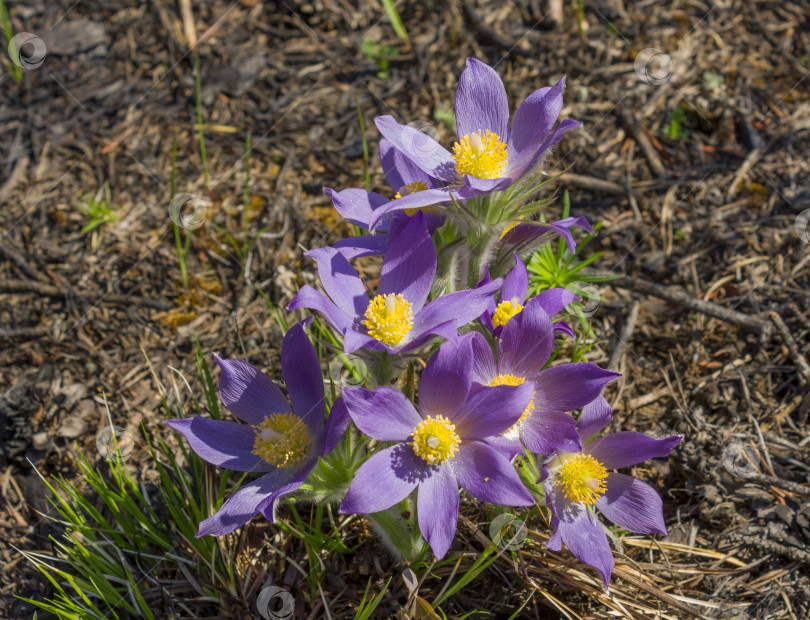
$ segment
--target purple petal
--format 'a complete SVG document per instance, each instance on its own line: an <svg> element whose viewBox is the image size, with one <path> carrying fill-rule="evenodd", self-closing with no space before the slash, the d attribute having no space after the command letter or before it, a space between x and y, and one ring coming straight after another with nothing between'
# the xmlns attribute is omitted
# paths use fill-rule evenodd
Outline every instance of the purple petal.
<svg viewBox="0 0 810 620"><path fill-rule="evenodd" d="M516 386L503 385L492 387L486 387L477 391L451 419L456 427L456 431L462 439L483 439L504 432L516 423L523 413L531 400L533 392L533 384L529 382Z"/></svg>
<svg viewBox="0 0 810 620"><path fill-rule="evenodd" d="M361 257L374 256L384 254L387 250L389 239L389 234L378 234L364 235L344 238L336 242L332 247L337 250L348 260Z"/></svg>
<svg viewBox="0 0 810 620"><path fill-rule="evenodd" d="M430 476L431 472L426 463L414 454L412 449L409 445L401 443L375 453L357 470L346 497L340 507L340 513L354 513L369 514L385 510L406 498L421 481L422 485Z"/></svg>
<svg viewBox="0 0 810 620"><path fill-rule="evenodd" d="M569 452L579 452L582 448L582 443L576 431L576 422L572 416L564 412L550 411L535 411L520 425L520 437L528 450L534 453L545 454L551 454L558 450Z"/></svg>
<svg viewBox="0 0 810 620"><path fill-rule="evenodd" d="M472 381L487 386L499 374L495 362L494 356L490 345L482 334L476 332L472 332L472 357L473 361L472 374Z"/></svg>
<svg viewBox="0 0 810 620"><path fill-rule="evenodd" d="M583 125L581 122L564 119L552 133L547 137L536 151L532 149L526 149L517 156L516 160L510 163L505 172L514 178L518 178L540 162L547 155L550 150L560 142L568 131L579 128Z"/></svg>
<svg viewBox="0 0 810 620"><path fill-rule="evenodd" d="M541 88L529 95L520 106L514 118L510 135L510 145L516 154L528 149L539 148L541 140L547 136L560 114L563 102L563 90L565 81L564 77L552 87Z"/></svg>
<svg viewBox="0 0 810 620"><path fill-rule="evenodd" d="M332 327L341 334L345 333L352 326L353 314L351 317L344 312L322 293L314 289L308 285L303 285L298 292L288 305L286 310L292 310L304 308L314 310L321 314Z"/></svg>
<svg viewBox="0 0 810 620"><path fill-rule="evenodd" d="M211 420L196 416L191 418L171 420L165 421L171 428L180 433L187 439L193 451L204 460L214 465L228 469L246 472L264 472L273 468L264 459L252 453L257 432L252 427L229 421Z"/></svg>
<svg viewBox="0 0 810 620"><path fill-rule="evenodd" d="M454 195L461 199L466 199L473 198L479 195L505 189L513 183L513 178L500 178L488 179L475 177L471 175L464 175L464 186L457 191Z"/></svg>
<svg viewBox="0 0 810 620"><path fill-rule="evenodd" d="M285 335L282 344L281 359L282 371L294 413L301 418L310 429L319 432L323 426L325 411L325 400L322 374L318 355L306 332L306 327L312 320L307 319L292 326Z"/></svg>
<svg viewBox="0 0 810 620"><path fill-rule="evenodd" d="M437 559L443 558L451 546L457 527L459 499L458 485L452 468L445 464L435 468L430 477L420 483L417 498L417 515L420 531L429 544Z"/></svg>
<svg viewBox="0 0 810 620"><path fill-rule="evenodd" d="M378 291L382 296L390 293L401 294L413 305L412 310L415 314L424 304L430 292L437 266L436 250L425 223L424 213L417 213L407 224L404 229L391 240L382 266Z"/></svg>
<svg viewBox="0 0 810 620"><path fill-rule="evenodd" d="M334 402L331 408L323 430L323 435L324 447L321 456L327 456L334 448L342 438L347 428L350 421L348 410L342 397L338 397Z"/></svg>
<svg viewBox="0 0 810 620"><path fill-rule="evenodd" d="M591 511L582 503L571 502L549 484L546 484L547 496L553 511L552 524L555 530L547 545L548 549L557 551L561 549L560 541L564 542L572 554L582 562L596 568L602 577L606 588L609 587L610 578L614 565L614 559L603 526Z"/></svg>
<svg viewBox="0 0 810 620"><path fill-rule="evenodd" d="M553 325L555 333L559 333L563 334L568 337L574 337L575 333L568 323L564 321L556 321Z"/></svg>
<svg viewBox="0 0 810 620"><path fill-rule="evenodd" d="M351 328L344 333L344 351L347 355L359 349L366 347L372 350L382 350L383 346L381 342L366 334Z"/></svg>
<svg viewBox="0 0 810 620"><path fill-rule="evenodd" d="M456 342L458 338L457 326L455 320L449 320L431 327L420 326L420 329L412 329L403 343L393 348L385 346L385 349L392 355L398 355L406 351L415 350L428 342L437 338L442 338L450 342Z"/></svg>
<svg viewBox="0 0 810 620"><path fill-rule="evenodd" d="M208 535L222 536L232 532L246 523L259 512L258 506L274 493L288 485L303 472L307 472L316 464L313 458L306 466L295 469L277 469L257 479L245 484L224 503L218 512L201 522L198 529L197 538Z"/></svg>
<svg viewBox="0 0 810 620"><path fill-rule="evenodd" d="M357 427L368 436L381 441L406 441L415 428L423 421L405 395L395 389L388 387L380 387L373 391L362 387L352 386L344 388L342 394L347 408L352 419Z"/></svg>
<svg viewBox="0 0 810 620"><path fill-rule="evenodd" d="M483 62L473 58L467 58L467 67L460 77L456 91L455 108L457 130L459 139L481 129L482 135L487 128L497 134L502 141L506 142L508 138L509 110L506 92L502 82L497 73Z"/></svg>
<svg viewBox="0 0 810 620"><path fill-rule="evenodd" d="M415 337L440 324L449 320L454 320L457 326L462 326L472 321L483 313L486 309L490 298L501 286L502 280L499 278L479 288L454 292L442 296L429 303L414 316L414 324L411 330Z"/></svg>
<svg viewBox="0 0 810 620"><path fill-rule="evenodd" d="M278 521L277 515L278 501L282 496L297 490L303 483L317 463L317 459L312 459L301 468L298 468L292 476L280 487L259 503L256 509L274 524Z"/></svg>
<svg viewBox="0 0 810 620"><path fill-rule="evenodd" d="M581 227L592 232L590 225L584 217L573 218L569 217L552 223L532 222L523 222L515 226L504 235L503 241L506 246L519 247L523 250L530 247L539 247L548 241L554 236L558 235L564 238L572 252L576 250L576 244L569 229L573 226Z"/></svg>
<svg viewBox="0 0 810 620"><path fill-rule="evenodd" d="M482 441L489 445L502 454L505 458L511 462L514 457L518 455L523 455L525 451L519 438L511 439L501 435L486 438Z"/></svg>
<svg viewBox="0 0 810 620"><path fill-rule="evenodd" d="M383 171L390 186L396 192L406 185L416 182L424 182L428 188L432 188L435 184L429 176L394 146L390 140L383 138L379 144L379 153Z"/></svg>
<svg viewBox="0 0 810 620"><path fill-rule="evenodd" d="M585 445L583 451L598 460L608 469L618 469L634 465L652 458L668 456L672 450L683 438L677 434L661 439L656 439L639 432L627 431L598 437Z"/></svg>
<svg viewBox="0 0 810 620"><path fill-rule="evenodd" d="M612 409L607 400L601 394L595 400L583 407L582 413L577 423L577 431L583 443L587 442L590 439L609 424L612 418Z"/></svg>
<svg viewBox="0 0 810 620"><path fill-rule="evenodd" d="M391 200L384 195L356 188L351 188L336 192L330 188L324 186L324 193L330 197L335 208L341 216L353 224L368 229L370 220L374 211L382 205L387 203Z"/></svg>
<svg viewBox="0 0 810 620"><path fill-rule="evenodd" d="M364 314L369 302L368 296L362 281L346 258L337 249L326 247L308 251L305 255L316 259L319 277L326 292L334 303L345 313L351 317Z"/></svg>
<svg viewBox="0 0 810 620"><path fill-rule="evenodd" d="M511 301L514 299L522 305L525 303L529 283L528 272L525 265L515 252L514 258L516 262L514 267L504 278L501 290L500 301Z"/></svg>
<svg viewBox="0 0 810 620"><path fill-rule="evenodd" d="M580 299L572 292L565 288L553 288L541 292L534 298L550 317L552 317L566 308L571 302Z"/></svg>
<svg viewBox="0 0 810 620"><path fill-rule="evenodd" d="M533 379L540 376L541 371L551 355L554 343L554 334L551 320L546 312L532 299L523 310L507 322L500 335L499 352L499 365L500 372Z"/></svg>
<svg viewBox="0 0 810 620"><path fill-rule="evenodd" d="M603 496L596 500L596 505L605 517L617 525L632 532L642 534L659 534L666 535L667 531L663 516L663 506L661 498L651 486L639 480L623 474L610 472L606 480L607 491Z"/></svg>
<svg viewBox="0 0 810 620"><path fill-rule="evenodd" d="M535 505L532 496L522 483L518 474L507 458L493 447L481 441L471 441L463 443L453 461L453 467L459 485L472 495L484 501L494 504L512 506L528 506Z"/></svg>
<svg viewBox="0 0 810 620"><path fill-rule="evenodd" d="M235 359L222 359L214 355L215 360L221 369L219 388L219 395L224 405L235 415L244 421L256 426L263 422L266 416L275 413L287 413L291 412L290 406L283 394L270 377L254 366L243 360Z"/></svg>
<svg viewBox="0 0 810 620"><path fill-rule="evenodd" d="M620 377L621 374L602 369L595 364L588 362L577 362L564 364L548 368L542 371L535 380L536 390L534 401L537 410L571 411L585 406L596 398L606 384Z"/></svg>
<svg viewBox="0 0 810 620"><path fill-rule="evenodd" d="M473 362L472 351L472 334L468 334L458 339L457 343L447 342L441 345L428 361L419 383L419 405L424 415L439 415L452 418L464 404L470 391Z"/></svg>
<svg viewBox="0 0 810 620"><path fill-rule="evenodd" d="M374 230L380 227L386 216L394 211L408 209L413 209L439 205L443 203L451 201L451 196L458 197L459 192L465 188L451 187L445 187L425 190L405 195L398 199L392 200L375 211L369 223L370 227L369 230Z"/></svg>
<svg viewBox="0 0 810 620"><path fill-rule="evenodd" d="M457 180L454 161L451 154L428 135L413 127L397 123L392 116L387 115L375 118L375 123L382 135L391 142L393 146L431 177L448 182L453 182Z"/></svg>

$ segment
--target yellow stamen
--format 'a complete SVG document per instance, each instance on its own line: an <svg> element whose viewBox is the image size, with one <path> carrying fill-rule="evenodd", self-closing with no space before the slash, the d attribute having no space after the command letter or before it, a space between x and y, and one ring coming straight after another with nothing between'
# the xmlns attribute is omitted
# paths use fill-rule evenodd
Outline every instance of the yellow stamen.
<svg viewBox="0 0 810 620"><path fill-rule="evenodd" d="M403 197L417 192L424 191L429 189L426 183L422 181L414 181L416 182L409 183L404 186L395 194L394 199L399 199ZM423 211L436 212L435 208L431 206L425 207L404 209L404 212L409 216L413 216L418 211Z"/></svg>
<svg viewBox="0 0 810 620"><path fill-rule="evenodd" d="M606 492L605 480L609 474L604 465L591 456L579 453L566 460L565 464L556 473L557 479L568 499L575 502L582 502L589 505L594 504L596 500Z"/></svg>
<svg viewBox="0 0 810 620"><path fill-rule="evenodd" d="M453 147L453 155L456 165L456 172L460 175L469 174L476 177L490 179L499 178L507 164L507 153L506 144L502 142L497 134L487 129L484 135L480 130L474 133L463 136Z"/></svg>
<svg viewBox="0 0 810 620"><path fill-rule="evenodd" d="M413 324L412 305L400 294L390 293L386 295L379 295L372 299L366 311L364 324L368 330L368 334L387 345L395 345L400 343L410 330Z"/></svg>
<svg viewBox="0 0 810 620"><path fill-rule="evenodd" d="M517 302L516 298L512 300L502 301L497 307L495 312L492 317L493 325L497 327L504 325L513 317L522 311L523 306Z"/></svg>
<svg viewBox="0 0 810 620"><path fill-rule="evenodd" d="M274 414L267 416L259 426L255 427L256 435L252 453L262 458L270 464L282 468L291 467L305 460L308 454L310 443L310 437L306 426L301 418L291 413L285 414Z"/></svg>
<svg viewBox="0 0 810 620"><path fill-rule="evenodd" d="M431 465L440 464L454 456L461 441L455 430L455 426L446 418L442 416L434 417L430 416L421 422L411 434L411 445L415 454Z"/></svg>
<svg viewBox="0 0 810 620"><path fill-rule="evenodd" d="M534 406L533 397L517 422L501 434L510 439L517 439L519 436L519 427L532 413ZM521 385L526 382L525 378L519 377L512 374L500 374L490 382L490 386L507 385L514 386Z"/></svg>
<svg viewBox="0 0 810 620"><path fill-rule="evenodd" d="M505 226L500 236L500 239L502 239L513 229L519 224L523 223L522 222L521 220L516 220L512 222L511 222Z"/></svg>

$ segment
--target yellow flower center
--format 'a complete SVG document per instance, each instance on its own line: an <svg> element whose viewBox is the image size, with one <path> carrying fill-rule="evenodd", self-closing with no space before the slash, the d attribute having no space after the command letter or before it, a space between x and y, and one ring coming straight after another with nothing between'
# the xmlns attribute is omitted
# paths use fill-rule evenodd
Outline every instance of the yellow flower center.
<svg viewBox="0 0 810 620"><path fill-rule="evenodd" d="M394 198L395 200L411 194L429 189L426 183L422 181L414 181L416 182L409 183L404 186L395 194ZM430 206L426 207L403 209L408 216L413 216L416 212L421 210L423 211L436 212L435 208Z"/></svg>
<svg viewBox="0 0 810 620"><path fill-rule="evenodd" d="M256 435L252 453L262 458L270 464L282 468L291 467L300 463L307 457L310 444L310 436L306 426L301 418L291 413L285 414L274 414L267 416L259 426L255 427Z"/></svg>
<svg viewBox="0 0 810 620"><path fill-rule="evenodd" d="M566 460L565 464L556 473L557 479L568 499L575 502L582 502L589 505L594 504L596 500L606 492L605 480L609 474L604 465L591 456L579 453Z"/></svg>
<svg viewBox="0 0 810 620"><path fill-rule="evenodd" d="M520 436L518 432L520 424L524 422L531 414L534 407L534 400L532 398L521 416L515 424L501 434L510 439L516 439ZM519 377L512 374L500 374L492 380L489 385L492 386L504 385L515 386L525 384L525 378Z"/></svg>
<svg viewBox="0 0 810 620"><path fill-rule="evenodd" d="M395 194L394 199L399 199L404 196L412 194L420 191L424 191L428 189L428 187L426 183L422 181L416 181L405 185Z"/></svg>
<svg viewBox="0 0 810 620"><path fill-rule="evenodd" d="M435 417L430 416L421 422L411 434L411 445L416 455L431 465L440 464L453 457L461 441L455 430L455 426L446 418L442 416Z"/></svg>
<svg viewBox="0 0 810 620"><path fill-rule="evenodd" d="M390 293L386 295L378 295L370 302L365 314L364 324L368 330L368 334L387 345L397 345L407 335L413 324L412 305L400 294Z"/></svg>
<svg viewBox="0 0 810 620"><path fill-rule="evenodd" d="M510 301L502 301L497 307L495 312L492 317L493 325L497 327L505 325L511 318L522 311L523 306L517 302L516 298Z"/></svg>
<svg viewBox="0 0 810 620"><path fill-rule="evenodd" d="M479 129L476 133L466 135L453 145L453 155L456 165L456 172L461 176L468 174L476 177L490 179L499 178L507 164L507 153L506 144L500 140L499 136L488 129L483 135Z"/></svg>

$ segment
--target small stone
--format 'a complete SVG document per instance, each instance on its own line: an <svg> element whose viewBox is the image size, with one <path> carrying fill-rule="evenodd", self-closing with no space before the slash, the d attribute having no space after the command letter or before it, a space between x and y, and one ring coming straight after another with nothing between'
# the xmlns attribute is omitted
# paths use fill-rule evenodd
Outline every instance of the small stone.
<svg viewBox="0 0 810 620"><path fill-rule="evenodd" d="M33 435L32 440L34 449L39 451L44 450L50 445L50 440L47 432L41 432Z"/></svg>
<svg viewBox="0 0 810 620"><path fill-rule="evenodd" d="M70 439L78 437L84 433L86 429L86 424L80 415L76 414L70 416L64 420L57 432L58 436Z"/></svg>

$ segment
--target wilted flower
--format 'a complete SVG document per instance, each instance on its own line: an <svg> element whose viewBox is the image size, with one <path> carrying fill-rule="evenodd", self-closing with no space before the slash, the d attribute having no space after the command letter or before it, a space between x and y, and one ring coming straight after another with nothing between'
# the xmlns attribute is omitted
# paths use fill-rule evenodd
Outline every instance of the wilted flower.
<svg viewBox="0 0 810 620"><path fill-rule="evenodd" d="M588 362L567 363L543 369L552 352L554 341L552 321L537 298L532 298L525 307L506 322L498 340L498 353L496 359L487 340L480 334L474 333L472 347L474 360L473 381L480 386L513 385L532 385L534 396L517 422L487 441L502 450L511 458L523 452L521 440L529 451L551 455L555 450L578 451L583 447L576 431L576 421L568 412L581 408L597 398L605 385L620 375Z"/></svg>
<svg viewBox="0 0 810 620"><path fill-rule="evenodd" d="M548 504L551 510L554 533L547 543L549 549L559 551L563 542L574 556L597 569L608 587L614 564L613 556L603 527L594 513L594 507L617 526L636 533L666 535L662 502L655 490L647 484L624 474L607 471L631 466L655 457L666 457L681 440L681 436L674 435L661 439L656 439L638 432L622 432L606 435L587 442L589 438L608 424L612 416L611 408L602 396L584 408L576 428L584 445L581 451L559 452L554 460L543 467L547 476L544 487Z"/></svg>
<svg viewBox="0 0 810 620"><path fill-rule="evenodd" d="M370 224L375 228L384 215L398 209L408 209L449 202L451 198L464 200L510 187L532 168L549 149L557 144L568 130L581 126L579 122L565 119L552 131L562 107L563 78L552 87L542 88L529 95L519 108L510 127L509 107L504 86L496 72L484 63L474 58L467 58L467 67L460 77L456 93L455 111L458 139L451 153L431 138L413 127L397 123L392 116L378 117L375 122L379 130L394 146L429 176L445 183L447 187L431 189L402 197L376 209Z"/></svg>
<svg viewBox="0 0 810 620"><path fill-rule="evenodd" d="M212 420L198 416L185 419L168 420L167 424L186 438L194 452L211 464L236 471L265 473L264 475L244 485L224 503L218 512L200 523L197 536L229 534L260 512L275 522L278 498L298 489L314 467L318 458L331 452L347 428L349 419L345 406L340 398L333 403L328 420L324 424L325 406L323 380L317 353L304 330L310 319L292 326L284 338L281 357L282 371L289 396L289 403L271 378L244 360L215 358L221 369L219 395L226 407L246 424L222 420Z"/></svg>
<svg viewBox="0 0 810 620"><path fill-rule="evenodd" d="M417 348L437 335L451 341L458 337L457 330L483 313L491 296L501 284L500 278L479 289L460 291L444 295L425 305L435 276L437 261L435 247L426 226L424 213L416 214L390 244L382 266L377 295L369 300L364 284L346 258L335 248L320 248L306 253L318 260L318 270L321 282L329 298L305 284L289 304L288 309L308 308L318 311L330 325L343 335L345 352L350 353L361 348L377 351L386 351L393 355Z"/></svg>
<svg viewBox="0 0 810 620"><path fill-rule="evenodd" d="M419 387L419 413L402 392L383 386L374 391L356 387L344 388L343 395L350 415L359 429L368 436L381 441L397 443L376 453L359 468L340 510L351 513L376 513L387 509L405 499L417 488L417 516L420 529L438 559L446 555L455 534L459 502L458 486L480 499L494 504L518 506L533 505L532 498L507 458L482 440L513 426L531 398L531 386L497 386L472 392L472 334L466 334L455 343L444 343L427 363Z"/></svg>

